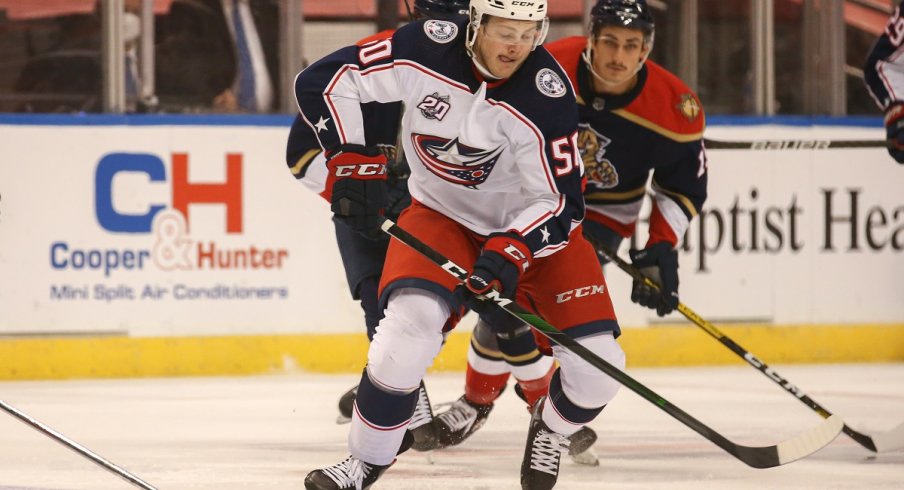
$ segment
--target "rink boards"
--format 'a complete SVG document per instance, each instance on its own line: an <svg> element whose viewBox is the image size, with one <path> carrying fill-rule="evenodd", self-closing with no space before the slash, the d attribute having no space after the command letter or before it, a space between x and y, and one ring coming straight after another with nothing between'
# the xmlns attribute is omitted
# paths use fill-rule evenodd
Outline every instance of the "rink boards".
<svg viewBox="0 0 904 490"><path fill-rule="evenodd" d="M359 370L366 350L359 306L349 298L326 203L294 181L284 162L288 117L60 116L4 116L0 118L0 141L4 150L0 174L0 378L22 378L249 373L298 368L329 372ZM709 200L689 229L681 255L681 292L684 303L768 362L826 362L904 360L904 303L900 279L904 269L904 169L881 148L832 150L709 150ZM677 314L661 320L629 302L630 281L620 270L607 270L609 288L625 333L622 340L634 365L732 363L732 354ZM727 140L792 139L882 139L884 133L876 120L781 119L759 120L711 119L706 137ZM462 369L466 333L452 337L436 368Z"/></svg>

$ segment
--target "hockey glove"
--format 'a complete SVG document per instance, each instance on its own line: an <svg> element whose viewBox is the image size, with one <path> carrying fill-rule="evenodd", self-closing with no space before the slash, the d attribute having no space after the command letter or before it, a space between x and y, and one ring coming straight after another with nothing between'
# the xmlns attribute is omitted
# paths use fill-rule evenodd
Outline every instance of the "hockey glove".
<svg viewBox="0 0 904 490"><path fill-rule="evenodd" d="M890 106L885 114L885 122L887 137L886 144L890 155L899 163L904 163L904 103L897 103Z"/></svg>
<svg viewBox="0 0 904 490"><path fill-rule="evenodd" d="M657 290L638 280L634 280L632 289L631 300L643 306L656 310L659 316L664 316L675 310L679 304L678 289L679 282L678 271L678 260L677 253L668 242L659 242L641 250L631 249L629 255L634 266L638 268L644 275L659 286Z"/></svg>
<svg viewBox="0 0 904 490"><path fill-rule="evenodd" d="M493 288L503 297L510 299L514 298L520 277L529 265L532 259L532 254L521 235L515 232L495 233L490 235L484 245L481 253L475 262L470 276L456 291L463 299L469 308L480 314L489 313L495 308L495 303L491 300L486 300L478 298L492 293Z"/></svg>
<svg viewBox="0 0 904 490"><path fill-rule="evenodd" d="M408 188L408 180L410 176L410 170L407 161L403 160L389 165L388 180L388 204L384 213L394 220L411 204L411 197Z"/></svg>
<svg viewBox="0 0 904 490"><path fill-rule="evenodd" d="M344 144L329 154L327 161L328 175L324 195L331 203L331 209L334 214L334 219L343 223L356 232L373 239L380 237L380 228L381 217L388 202L387 191L386 157L379 149L353 144Z"/></svg>

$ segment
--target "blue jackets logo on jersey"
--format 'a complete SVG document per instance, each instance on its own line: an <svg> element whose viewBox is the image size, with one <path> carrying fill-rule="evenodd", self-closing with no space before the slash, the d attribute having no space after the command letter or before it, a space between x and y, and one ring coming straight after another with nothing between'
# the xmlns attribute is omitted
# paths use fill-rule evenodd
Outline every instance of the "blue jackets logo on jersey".
<svg viewBox="0 0 904 490"><path fill-rule="evenodd" d="M455 39L458 31L458 26L452 22L437 20L428 20L424 25L424 30L428 37L438 43L445 44Z"/></svg>
<svg viewBox="0 0 904 490"><path fill-rule="evenodd" d="M567 87L561 78L553 70L546 68L542 68L536 76L536 84L540 91L547 96L556 98L564 96L567 91Z"/></svg>
<svg viewBox="0 0 904 490"><path fill-rule="evenodd" d="M419 158L433 174L448 182L473 188L486 181L502 152L501 147L490 150L477 149L463 144L456 138L451 140L436 136L412 133L412 142Z"/></svg>

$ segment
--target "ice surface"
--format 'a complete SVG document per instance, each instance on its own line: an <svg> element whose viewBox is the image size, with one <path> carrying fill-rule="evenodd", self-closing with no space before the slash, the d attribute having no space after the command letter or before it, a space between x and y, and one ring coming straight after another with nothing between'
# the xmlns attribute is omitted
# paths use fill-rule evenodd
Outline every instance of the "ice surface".
<svg viewBox="0 0 904 490"><path fill-rule="evenodd" d="M0 383L1 399L160 489L300 489L306 472L345 458L348 425L335 425L337 398L357 381L357 376L296 373L254 377L12 382ZM601 437L594 448L601 458L599 467L578 466L565 457L557 489L904 489L904 451L874 455L843 434L816 455L782 467L764 470L750 468L625 388L591 425ZM754 446L775 444L821 422L821 417L751 367L702 368L628 369L631 375L707 425L737 443ZM498 402L486 425L462 446L430 453L405 452L373 489L519 489L519 466L529 417L522 402L509 389ZM849 426L869 434L890 430L904 420L904 364L775 366L776 370L829 410L844 417ZM2 411L0 415L0 490L128 489L134 486ZM455 400L463 390L463 374L429 374L426 381L433 403Z"/></svg>

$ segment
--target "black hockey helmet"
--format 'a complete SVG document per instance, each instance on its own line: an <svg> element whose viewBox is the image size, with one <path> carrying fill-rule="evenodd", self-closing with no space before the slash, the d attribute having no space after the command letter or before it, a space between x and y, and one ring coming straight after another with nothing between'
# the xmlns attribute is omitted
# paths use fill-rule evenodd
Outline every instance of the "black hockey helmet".
<svg viewBox="0 0 904 490"><path fill-rule="evenodd" d="M613 26L639 30L643 34L644 42L644 51L637 67L637 72L641 69L652 50L655 32L654 19L645 0L598 0L590 12L590 34L587 39L587 44L582 54L583 60L595 78L605 83L609 83L594 70L593 63L593 46L596 38L603 27Z"/></svg>
<svg viewBox="0 0 904 490"><path fill-rule="evenodd" d="M616 26L637 29L643 32L646 42L652 44L655 26L654 19L645 0L599 0L590 12L590 32L595 35L602 26Z"/></svg>
<svg viewBox="0 0 904 490"><path fill-rule="evenodd" d="M469 0L414 0L414 10L416 15L423 18L429 18L445 20L458 15L468 15Z"/></svg>

